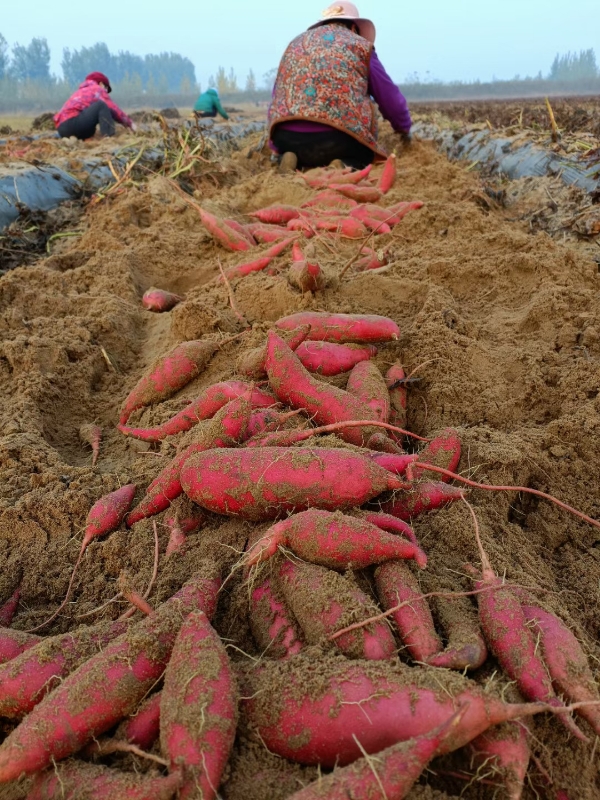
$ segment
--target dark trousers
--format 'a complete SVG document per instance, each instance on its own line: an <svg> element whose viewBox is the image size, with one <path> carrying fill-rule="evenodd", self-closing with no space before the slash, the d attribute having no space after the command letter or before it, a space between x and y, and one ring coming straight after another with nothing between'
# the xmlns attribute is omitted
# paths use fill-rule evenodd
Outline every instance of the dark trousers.
<svg viewBox="0 0 600 800"><path fill-rule="evenodd" d="M212 118L216 117L217 112L218 111L215 110L211 111L195 111L194 113L200 118Z"/></svg>
<svg viewBox="0 0 600 800"><path fill-rule="evenodd" d="M100 128L100 133L104 136L111 136L115 135L115 122L112 116L111 111L107 104L102 101L97 101L81 111L77 116L69 119L59 125L58 130L59 136L63 138L73 136L81 140L88 139L94 136L98 124Z"/></svg>
<svg viewBox="0 0 600 800"><path fill-rule="evenodd" d="M309 168L327 166L332 160L341 159L346 165L357 169L361 169L373 162L374 154L372 150L359 142L351 136L343 132L333 128L329 131L319 132L299 132L276 127L272 136L273 143L280 153L291 152L296 153L299 168Z"/></svg>

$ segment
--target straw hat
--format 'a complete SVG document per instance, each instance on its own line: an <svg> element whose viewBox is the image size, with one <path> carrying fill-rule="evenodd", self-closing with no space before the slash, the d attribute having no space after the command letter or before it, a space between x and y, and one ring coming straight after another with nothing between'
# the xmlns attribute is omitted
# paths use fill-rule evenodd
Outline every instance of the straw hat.
<svg viewBox="0 0 600 800"><path fill-rule="evenodd" d="M335 2L322 11L320 21L310 26L309 29L315 28L333 21L340 20L351 20L355 22L359 30L359 34L370 42L374 43L376 34L376 30L374 25L371 20L360 17L357 7L352 3L345 0L340 0L340 2Z"/></svg>

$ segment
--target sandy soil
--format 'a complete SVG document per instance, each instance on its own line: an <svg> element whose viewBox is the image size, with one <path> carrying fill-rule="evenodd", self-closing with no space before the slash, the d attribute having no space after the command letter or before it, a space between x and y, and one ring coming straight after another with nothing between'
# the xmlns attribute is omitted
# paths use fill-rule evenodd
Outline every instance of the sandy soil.
<svg viewBox="0 0 600 800"><path fill-rule="evenodd" d="M390 315L401 327L400 342L380 348L377 363L382 368L400 356L408 371L420 366L421 381L409 393L408 427L426 437L448 425L457 428L464 446L460 471L480 481L533 487L551 493L592 516L599 517L600 423L600 270L592 246L560 241L527 223L528 207L516 195L509 208L480 203L480 179L461 164L450 164L427 143L417 143L400 157L397 183L385 202L420 199L426 204L380 241L390 247L394 265L385 274L353 274L313 297L295 292L282 275L256 274L233 283L237 307L251 326L250 332L219 350L204 373L175 397L134 417L144 426L164 421L206 385L235 376L236 359L245 348L261 343L271 322L300 308ZM23 596L14 627L25 629L42 622L64 597L89 507L99 496L131 481L138 485L138 497L179 446L176 436L157 447L122 437L115 427L121 402L153 359L179 341L206 336L224 338L243 331L224 287L210 283L219 270L242 260L216 245L192 210L161 177L97 204L81 221L82 236L57 243L51 256L0 278L0 602L21 583ZM519 493L470 492L492 566L512 581L539 590L539 597L578 634L596 671L600 656L597 606L600 581L600 532L550 505ZM125 606L120 601L93 612L116 594L116 578L125 569L142 593L150 578L154 556L152 522L144 521L130 531L120 530L88 547L70 604L47 632L67 631L86 621L117 617ZM559 788L582 800L600 797L597 747L574 741L554 718L540 717L531 722L533 751L525 797L556 798ZM228 159L222 181L206 180L197 196L208 209L242 220L247 212L274 202L298 204L312 195L301 177L276 175L265 155L244 150ZM459 504L415 520L415 530L430 559L421 579L424 589L472 589L463 564L478 561L469 509ZM280 800L317 774L314 768L301 768L269 754L242 719L239 736L220 791L225 800ZM207 556L218 558L225 574L233 568L247 540L267 526L213 516L178 558L163 558L169 532L158 517L161 552L158 579L149 600L155 605L170 596ZM237 572L222 597L215 622L233 660L241 665L261 656L250 632L242 576ZM409 798L498 798L495 787L450 777L447 773L471 769L466 756L458 753L433 765ZM187 297L172 313L156 315L141 310L140 295L153 284ZM97 467L77 435L80 424L91 422L103 426L103 442ZM356 250L355 242L317 247L323 265L338 271ZM3 789L0 797L24 797L26 784ZM496 666L491 658L475 678L488 681ZM114 756L112 763L132 767L133 761ZM320 647L311 654L318 664Z"/></svg>

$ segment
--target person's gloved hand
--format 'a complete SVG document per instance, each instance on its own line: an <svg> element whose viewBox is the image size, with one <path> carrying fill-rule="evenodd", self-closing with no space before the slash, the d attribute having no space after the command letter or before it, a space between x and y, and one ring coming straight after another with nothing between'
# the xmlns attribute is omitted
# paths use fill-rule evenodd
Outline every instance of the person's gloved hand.
<svg viewBox="0 0 600 800"><path fill-rule="evenodd" d="M412 136L410 132L404 131L400 131L398 134L401 142L404 147L409 147L412 143Z"/></svg>
<svg viewBox="0 0 600 800"><path fill-rule="evenodd" d="M133 122L131 126L131 130L132 132L136 132L137 130L137 126L135 122Z"/></svg>

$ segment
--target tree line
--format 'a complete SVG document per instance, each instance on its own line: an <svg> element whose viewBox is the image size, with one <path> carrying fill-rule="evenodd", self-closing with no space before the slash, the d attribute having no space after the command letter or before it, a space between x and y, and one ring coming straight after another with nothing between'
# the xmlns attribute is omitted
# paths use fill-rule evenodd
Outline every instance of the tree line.
<svg viewBox="0 0 600 800"><path fill-rule="evenodd" d="M34 37L28 45L14 44L11 49L0 32L0 109L52 109L60 107L68 95L89 72L100 71L109 75L120 103L131 106L154 105L191 105L200 90L192 60L177 53L169 52L140 56L127 51L111 52L104 42L72 50L65 47L61 61L62 79L50 73L50 49L45 38ZM553 93L600 92L600 71L593 48L574 53L557 54L546 76L522 77L518 75L508 81L494 80L486 83L436 80L427 75L423 78L414 72L399 86L409 99L472 98L486 96L510 96ZM267 100L270 96L277 70L271 68L259 81L251 68L244 80L239 81L234 70L221 67L209 78L208 87L215 87L222 96L234 102L245 100Z"/></svg>

